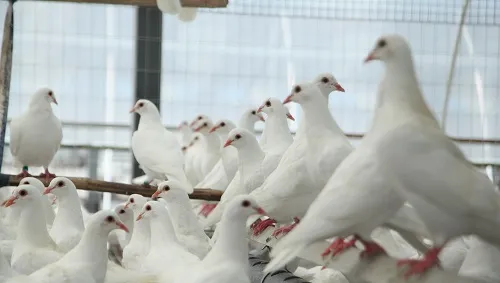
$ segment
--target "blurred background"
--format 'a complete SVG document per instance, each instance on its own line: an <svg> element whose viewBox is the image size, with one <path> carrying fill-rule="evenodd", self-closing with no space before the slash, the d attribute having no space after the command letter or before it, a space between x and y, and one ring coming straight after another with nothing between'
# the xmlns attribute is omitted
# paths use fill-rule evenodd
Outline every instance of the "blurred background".
<svg viewBox="0 0 500 283"><path fill-rule="evenodd" d="M355 144L371 124L377 87L383 70L380 64L362 64L364 58L380 34L396 32L405 36L411 44L419 78L428 102L438 118L442 119L446 88L463 0L337 0L236 0L230 2L227 9L200 9L195 22L184 23L153 8L128 6L19 1L14 6L15 23L12 79L8 115L13 118L23 112L31 94L39 87L46 86L53 89L60 105L53 108L63 122L63 146L52 163L51 170L60 175L100 179L117 182L128 182L143 174L137 167L129 147L136 120L129 110L138 98L148 98L159 106L165 126L175 132L179 123L203 113L215 120L226 118L237 120L242 110L259 105L268 97L284 98L293 83L312 79L320 72L332 72L347 92L330 96L330 108L338 123ZM461 39L448 108L446 132L455 138L467 156L497 184L500 179L500 111L496 111L500 105L500 2L496 0L477 0L470 3ZM108 207L121 199L112 195L95 193L90 199L86 192L81 192L90 207ZM17 173L21 169L13 167L7 137L2 169L6 173ZM293 131L301 118L297 103L290 108L297 121L289 125ZM0 2L0 16L5 14L7 3Z"/></svg>

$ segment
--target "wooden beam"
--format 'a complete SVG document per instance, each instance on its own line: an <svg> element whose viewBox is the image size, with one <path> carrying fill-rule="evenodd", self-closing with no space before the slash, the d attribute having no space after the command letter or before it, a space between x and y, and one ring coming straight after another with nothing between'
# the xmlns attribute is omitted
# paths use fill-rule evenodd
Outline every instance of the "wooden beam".
<svg viewBox="0 0 500 283"><path fill-rule="evenodd" d="M140 185L129 184L110 182L86 178L68 177L75 185L80 190L100 192L105 192L128 195L133 194L139 194L149 198L156 191L156 187L151 186L147 187ZM219 201L222 194L221 191L206 189L194 189L193 193L188 196L192 199L197 199L213 201ZM19 185L20 179L13 175L7 175L9 179L9 186L15 186ZM43 182L46 187L49 184L42 178L37 178Z"/></svg>
<svg viewBox="0 0 500 283"><path fill-rule="evenodd" d="M40 0L42 1L76 3L99 4L125 5L129 5L149 7L156 7L156 0ZM181 0L182 7L213 8L226 8L228 4L228 0Z"/></svg>

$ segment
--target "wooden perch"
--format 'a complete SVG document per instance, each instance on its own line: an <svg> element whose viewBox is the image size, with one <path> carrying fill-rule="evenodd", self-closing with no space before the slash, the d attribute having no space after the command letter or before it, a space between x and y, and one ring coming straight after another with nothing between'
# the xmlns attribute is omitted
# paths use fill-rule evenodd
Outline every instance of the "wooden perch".
<svg viewBox="0 0 500 283"><path fill-rule="evenodd" d="M151 186L147 187L140 185L117 183L91 179L87 178L68 177L75 185L77 189L89 191L104 192L129 195L132 194L139 194L149 198L156 191L156 187ZM206 189L194 189L193 193L189 195L189 198L213 201L219 201L222 194L221 191ZM9 180L8 184L11 186L15 186L19 185L20 179L13 175L6 175ZM47 186L49 184L42 178L37 178Z"/></svg>
<svg viewBox="0 0 500 283"><path fill-rule="evenodd" d="M41 0L44 1L58 2L77 3L102 4L125 5L129 5L149 7L156 7L156 0ZM228 4L228 0L181 0L181 4L183 7L202 8L226 8Z"/></svg>

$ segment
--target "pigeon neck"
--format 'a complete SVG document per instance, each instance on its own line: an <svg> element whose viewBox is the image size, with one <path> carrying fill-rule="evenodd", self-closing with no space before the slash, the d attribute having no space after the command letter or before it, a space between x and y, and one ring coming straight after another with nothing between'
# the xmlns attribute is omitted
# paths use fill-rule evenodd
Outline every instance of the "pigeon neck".
<svg viewBox="0 0 500 283"><path fill-rule="evenodd" d="M58 209L57 214L54 220L52 227L56 231L65 231L69 227L73 227L83 232L85 228L81 209L81 204L76 190L68 189L65 193L57 196L58 205Z"/></svg>
<svg viewBox="0 0 500 283"><path fill-rule="evenodd" d="M434 116L428 107L422 95L414 69L413 60L412 62L411 56L402 62L399 60L392 60L386 63L386 69L384 77L379 88L380 88L378 94L376 121L380 119L380 111L377 110L389 108L394 110L390 113L401 113L400 116L408 116L408 113L412 113L424 116L435 121L438 127L438 123ZM383 112L388 113L385 109ZM393 120L394 116L389 119Z"/></svg>
<svg viewBox="0 0 500 283"><path fill-rule="evenodd" d="M137 221L135 222L134 231L132 234L129 244L134 245L132 244L137 244L142 246L146 249L143 249L147 251L149 250L150 242L151 238L150 225L149 221L142 219L144 220Z"/></svg>
<svg viewBox="0 0 500 283"><path fill-rule="evenodd" d="M253 122L245 115L245 116L241 118L238 124L239 127L247 130L253 133L254 131L254 127L255 123Z"/></svg>
<svg viewBox="0 0 500 283"><path fill-rule="evenodd" d="M108 260L107 257L107 241L109 233L108 231L103 231L99 225L94 225L90 224L85 230L79 243L75 247L75 248L69 251L64 258L64 260L70 263L76 263L90 265L91 273L96 280L96 282L103 282L106 274Z"/></svg>
<svg viewBox="0 0 500 283"><path fill-rule="evenodd" d="M205 134L205 142L207 150L211 151L212 152L219 152L221 144L221 142L217 134L215 133L207 133L209 134Z"/></svg>
<svg viewBox="0 0 500 283"><path fill-rule="evenodd" d="M312 140L316 140L316 137L324 136L328 132L335 134L344 134L334 119L328 108L328 100L324 97L319 95L300 105L304 111L305 129L304 133L306 133L308 137L313 137Z"/></svg>
<svg viewBox="0 0 500 283"><path fill-rule="evenodd" d="M170 245L174 243L178 243L178 239L175 232L173 225L170 218L166 213L169 213L164 210L164 213L160 213L150 219L151 231L151 245L157 247Z"/></svg>
<svg viewBox="0 0 500 283"><path fill-rule="evenodd" d="M216 262L222 261L237 262L247 267L248 263L248 248L247 237L248 237L245 225L246 224L244 219L236 219L236 215L232 216L225 212L218 228L218 238L213 247L210 253L206 256L206 260Z"/></svg>
<svg viewBox="0 0 500 283"><path fill-rule="evenodd" d="M261 139L262 143L261 144L265 149L266 152L273 149L282 149L293 141L287 122L286 113L283 111L276 110L268 116L265 122L265 127Z"/></svg>
<svg viewBox="0 0 500 283"><path fill-rule="evenodd" d="M41 201L38 199L34 199L31 203L26 205L22 210L20 214L19 222L17 230L17 236L16 240L19 244L32 246L37 247L46 247L51 245L55 245L47 230L44 214L40 213L42 209Z"/></svg>
<svg viewBox="0 0 500 283"><path fill-rule="evenodd" d="M185 192L169 192L166 194L174 194L173 198L168 196L164 198L167 203L169 209L168 211L175 231L178 234L182 233L179 228L180 226L192 228L199 226L197 217L194 213L188 196Z"/></svg>
<svg viewBox="0 0 500 283"><path fill-rule="evenodd" d="M55 219L55 215L54 210L53 210L51 201L46 197L43 197L43 203L42 203L47 225L53 225L53 223Z"/></svg>
<svg viewBox="0 0 500 283"><path fill-rule="evenodd" d="M265 155L257 141L253 137L252 139L248 139L247 143L244 147L238 148L238 158L240 174L244 174L246 172L252 172L259 163L264 159Z"/></svg>
<svg viewBox="0 0 500 283"><path fill-rule="evenodd" d="M138 128L139 129L147 128L153 126L161 126L163 129L163 125L161 121L161 117L158 111L152 110L146 113L142 113L140 119L139 123Z"/></svg>
<svg viewBox="0 0 500 283"><path fill-rule="evenodd" d="M51 106L49 102L37 100L32 100L29 102L28 111L30 112L34 112L38 113L43 112L48 112L53 113L52 107Z"/></svg>

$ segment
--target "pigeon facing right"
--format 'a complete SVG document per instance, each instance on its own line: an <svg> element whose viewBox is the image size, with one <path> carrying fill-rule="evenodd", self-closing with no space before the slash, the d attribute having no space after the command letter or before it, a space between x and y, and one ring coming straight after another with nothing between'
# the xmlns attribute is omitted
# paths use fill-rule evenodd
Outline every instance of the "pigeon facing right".
<svg viewBox="0 0 500 283"><path fill-rule="evenodd" d="M62 128L60 120L55 116L51 107L51 103L58 104L53 91L47 88L41 88L32 95L28 104L28 108L21 116L13 118L10 123L10 147L11 153L17 163L23 166L22 172L16 176L20 178L31 176L28 171L29 166L43 166L45 172L39 176L44 177L47 182L56 175L49 172L48 168L60 146L62 139Z"/></svg>

